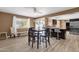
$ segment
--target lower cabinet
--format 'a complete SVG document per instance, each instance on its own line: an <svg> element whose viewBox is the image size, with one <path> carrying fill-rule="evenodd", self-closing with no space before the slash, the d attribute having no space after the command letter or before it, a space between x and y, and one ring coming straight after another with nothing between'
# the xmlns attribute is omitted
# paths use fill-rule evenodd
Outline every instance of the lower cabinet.
<svg viewBox="0 0 79 59"><path fill-rule="evenodd" d="M59 37L63 39L67 38L66 37L65 34L66 36L66 30L64 29L60 29ZM57 33L53 30L55 29L51 29L51 37L57 37Z"/></svg>

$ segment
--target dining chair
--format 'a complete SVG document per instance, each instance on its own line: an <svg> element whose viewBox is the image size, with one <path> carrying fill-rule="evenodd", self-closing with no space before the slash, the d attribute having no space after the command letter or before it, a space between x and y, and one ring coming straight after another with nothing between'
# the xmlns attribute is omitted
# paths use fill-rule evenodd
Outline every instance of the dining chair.
<svg viewBox="0 0 79 59"><path fill-rule="evenodd" d="M43 39L40 39L40 44L43 40L44 43L45 40L46 47L47 49L47 42L48 42L50 46L50 37L49 39L50 35L50 29L49 28L45 28L47 29L43 30L41 35L39 36Z"/></svg>
<svg viewBox="0 0 79 59"><path fill-rule="evenodd" d="M36 41L37 43L37 48L39 48L38 45L39 45L38 38L38 32L32 28L29 28L28 35L28 44L29 46L31 41L32 43L32 49L34 44Z"/></svg>
<svg viewBox="0 0 79 59"><path fill-rule="evenodd" d="M56 38L60 40L60 34L61 32L59 28L55 28L55 31L57 34Z"/></svg>
<svg viewBox="0 0 79 59"><path fill-rule="evenodd" d="M28 33L28 44L29 46L32 38L32 28L29 28Z"/></svg>

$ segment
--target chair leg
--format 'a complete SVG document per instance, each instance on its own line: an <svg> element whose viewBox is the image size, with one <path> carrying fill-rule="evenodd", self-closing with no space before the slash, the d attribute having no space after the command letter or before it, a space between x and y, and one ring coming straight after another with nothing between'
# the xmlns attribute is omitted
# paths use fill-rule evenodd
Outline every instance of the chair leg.
<svg viewBox="0 0 79 59"><path fill-rule="evenodd" d="M14 39L16 37L14 34Z"/></svg>
<svg viewBox="0 0 79 59"><path fill-rule="evenodd" d="M34 40L35 38L33 36L32 41L32 47L33 49Z"/></svg>
<svg viewBox="0 0 79 59"><path fill-rule="evenodd" d="M30 35L28 38L28 45L30 45Z"/></svg>
<svg viewBox="0 0 79 59"><path fill-rule="evenodd" d="M48 36L48 42L50 46L50 40Z"/></svg>
<svg viewBox="0 0 79 59"><path fill-rule="evenodd" d="M47 48L47 39L45 37L46 48Z"/></svg>
<svg viewBox="0 0 79 59"><path fill-rule="evenodd" d="M37 49L39 49L39 39L37 39Z"/></svg>
<svg viewBox="0 0 79 59"><path fill-rule="evenodd" d="M42 40L40 36L40 45Z"/></svg>

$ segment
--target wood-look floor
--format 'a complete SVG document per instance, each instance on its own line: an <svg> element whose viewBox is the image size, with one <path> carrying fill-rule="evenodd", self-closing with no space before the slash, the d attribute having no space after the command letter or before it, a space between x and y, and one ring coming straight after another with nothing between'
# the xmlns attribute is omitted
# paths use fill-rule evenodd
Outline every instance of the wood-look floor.
<svg viewBox="0 0 79 59"><path fill-rule="evenodd" d="M47 48L46 49L44 44L39 46L41 47L38 49L37 50L36 45L35 43L34 48L31 48L31 46L28 46L28 42L27 41L28 37L22 37L12 38L4 40L0 40L0 52L75 52L79 51L79 35L72 35L68 33L66 35L66 39L65 40L61 39L62 40L57 40L54 38L50 38L51 42L51 43L50 47L49 44Z"/></svg>

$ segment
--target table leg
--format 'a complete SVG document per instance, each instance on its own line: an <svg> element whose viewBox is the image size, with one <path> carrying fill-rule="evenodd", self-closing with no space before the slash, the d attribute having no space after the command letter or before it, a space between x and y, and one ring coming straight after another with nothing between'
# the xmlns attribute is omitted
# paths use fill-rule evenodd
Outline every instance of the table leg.
<svg viewBox="0 0 79 59"><path fill-rule="evenodd" d="M39 33L38 31L37 43L37 49L39 49Z"/></svg>

